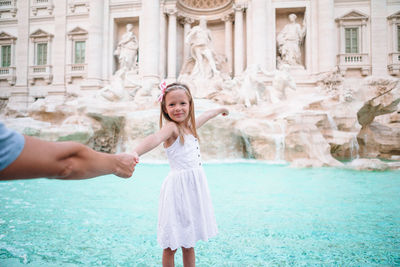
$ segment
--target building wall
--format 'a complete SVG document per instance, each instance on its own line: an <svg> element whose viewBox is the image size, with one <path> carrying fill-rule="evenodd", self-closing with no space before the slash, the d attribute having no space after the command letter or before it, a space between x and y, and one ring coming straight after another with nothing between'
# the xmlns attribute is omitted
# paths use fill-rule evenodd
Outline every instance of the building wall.
<svg viewBox="0 0 400 267"><path fill-rule="evenodd" d="M13 0L11 6L0 7L0 24L1 42L6 42L12 37L16 38L13 50L12 67L16 69L12 76L0 72L0 98L25 106L39 98L49 96L60 102L68 91L98 89L107 84L118 67L118 62L113 54L119 40L124 32L127 23L134 23L134 32L139 40L139 62L144 60L142 52L146 44L140 41L144 34L149 34L145 28L140 27L143 8L141 1L103 0L99 1L79 0L17 1ZM295 12L298 16L297 22L301 23L306 15L307 25L306 45L302 50L306 76L324 71L318 55L325 52L320 42L326 37L332 41L331 51L326 51L334 56L332 67L343 64L338 56L341 49L339 22L347 21L346 14L355 11L367 16L365 36L367 47L365 51L368 55L368 63L359 68L357 64L349 66L342 66L342 74L351 76L355 73L361 77L367 75L399 75L398 71L389 71L388 66L392 63L397 69L400 61L392 62L388 55L396 49L396 34L388 18L400 11L400 0L325 0L321 3L314 0L267 0L263 2L259 0L248 0L244 6L243 36L235 36L233 23L232 38L239 38L244 42L243 60L245 69L248 65L260 63L259 55L267 60L261 60L262 65L270 71L276 67L276 53L275 36L287 22L287 14ZM160 40L157 51L153 51L159 58L158 70L159 78L166 78L168 71L168 31L168 15L165 10L168 6L177 9L176 15L178 20L190 15L195 19L193 26L201 12L189 14L187 10L181 10L176 1L160 1ZM32 79L32 68L34 64L35 49L31 35L39 30L46 32L50 45L48 58L51 69L45 73L45 78L39 75ZM225 23L221 18L229 13L234 21L235 13L232 0L230 5L218 14L209 12L209 28L212 33L214 50L220 54L225 54ZM86 65L84 71L79 75L69 78L73 56L73 43L70 36L82 36L86 38ZM332 32L320 32L318 26L320 9L324 8L323 2L330 3L334 6L333 15L335 26ZM174 74L178 76L183 63L184 40L183 25L177 21L176 38L176 64ZM70 34L77 27L87 32L86 36ZM231 46L235 50L233 39ZM263 44L260 49L259 39Z"/></svg>

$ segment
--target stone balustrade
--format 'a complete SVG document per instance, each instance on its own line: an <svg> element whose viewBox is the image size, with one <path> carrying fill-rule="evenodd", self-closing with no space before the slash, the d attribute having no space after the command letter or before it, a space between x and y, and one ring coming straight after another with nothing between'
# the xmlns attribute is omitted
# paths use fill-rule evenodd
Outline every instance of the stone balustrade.
<svg viewBox="0 0 400 267"><path fill-rule="evenodd" d="M15 6L15 0L0 0L0 7L1 9L5 8L9 8Z"/></svg>
<svg viewBox="0 0 400 267"><path fill-rule="evenodd" d="M54 7L53 0L33 0L31 10L32 8L32 14L35 16L39 15L38 14L38 10L47 10L47 15L52 15L53 13Z"/></svg>
<svg viewBox="0 0 400 267"><path fill-rule="evenodd" d="M368 53L347 53L343 54L338 54L337 57L337 63L342 74L344 75L347 69L360 69L362 75L369 75L371 67L370 62L370 58Z"/></svg>
<svg viewBox="0 0 400 267"><path fill-rule="evenodd" d="M16 68L14 67L0 67L0 80L7 80L11 86L15 84L16 78Z"/></svg>
<svg viewBox="0 0 400 267"><path fill-rule="evenodd" d="M396 75L400 74L400 52L392 52L394 53L389 53L388 64L388 70L391 75Z"/></svg>
<svg viewBox="0 0 400 267"><path fill-rule="evenodd" d="M3 19L4 16L3 13L9 13L12 15L10 16L15 18L17 10L16 4L16 0L0 0L0 19Z"/></svg>
<svg viewBox="0 0 400 267"><path fill-rule="evenodd" d="M52 65L39 65L37 66L30 66L29 69L29 73L28 78L29 82L31 85L35 84L35 80L38 79L44 79L47 84L50 84L52 80L53 77L52 72Z"/></svg>
<svg viewBox="0 0 400 267"><path fill-rule="evenodd" d="M66 79L68 83L70 83L72 82L72 78L79 78L77 77L85 78L87 75L87 64L68 64L67 66L67 70Z"/></svg>

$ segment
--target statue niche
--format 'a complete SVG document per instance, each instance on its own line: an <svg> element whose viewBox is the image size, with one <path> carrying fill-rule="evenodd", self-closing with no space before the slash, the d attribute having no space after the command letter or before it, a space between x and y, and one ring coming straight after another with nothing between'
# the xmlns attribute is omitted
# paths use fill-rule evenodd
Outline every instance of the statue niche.
<svg viewBox="0 0 400 267"><path fill-rule="evenodd" d="M138 40L134 32L134 25L130 23L125 25L125 30L117 44L114 54L118 60L119 68L111 78L110 80L110 84L100 90L100 95L104 98L110 101L130 100L130 95L133 96L138 89L141 88L141 83L138 74Z"/></svg>
<svg viewBox="0 0 400 267"><path fill-rule="evenodd" d="M292 68L304 68L304 43L306 32L306 17L305 15L301 26L297 21L296 23L297 16L295 13L291 13L287 16L288 20L284 20L285 15L277 16L277 26L281 26L281 30L277 30L278 33L276 38L277 54L277 68L280 69L283 64L287 64ZM284 25L282 28L283 23Z"/></svg>
<svg viewBox="0 0 400 267"><path fill-rule="evenodd" d="M125 73L131 71L137 71L138 68L137 63L138 46L139 47L137 38L133 31L133 24L128 23L126 26L126 32L122 35L121 39L118 43L116 50L114 51L114 55L118 57L119 66L118 73Z"/></svg>
<svg viewBox="0 0 400 267"><path fill-rule="evenodd" d="M199 24L191 28L190 30L184 38L185 43L190 49L190 56L185 61L181 69L178 79L178 81L189 85L192 89L192 94L197 98L206 98L215 92L216 85L227 79L230 79L229 74L229 70L226 57L225 55L219 54L214 49L211 32L207 27L207 19L202 15L199 19Z"/></svg>

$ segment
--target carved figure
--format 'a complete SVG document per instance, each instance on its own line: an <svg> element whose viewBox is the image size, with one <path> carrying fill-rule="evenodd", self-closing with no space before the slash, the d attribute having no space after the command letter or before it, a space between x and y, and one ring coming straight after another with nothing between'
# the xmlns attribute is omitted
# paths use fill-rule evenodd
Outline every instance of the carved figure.
<svg viewBox="0 0 400 267"><path fill-rule="evenodd" d="M259 87L264 87L263 81L258 74L261 73L266 74L259 65L250 65L242 75L241 79L241 84L238 90L239 103L243 103L246 107L250 107L253 105L257 105L260 100L259 91L261 91Z"/></svg>
<svg viewBox="0 0 400 267"><path fill-rule="evenodd" d="M293 13L289 15L289 19L290 23L287 24L277 36L277 46L279 54L278 61L278 68L280 64L287 64L291 66L295 66L302 65L301 60L301 46L306 33L306 23L305 19L304 19L302 28L296 21L297 16Z"/></svg>
<svg viewBox="0 0 400 267"><path fill-rule="evenodd" d="M137 38L133 32L133 24L126 24L126 33L124 33L121 39L118 44L117 48L114 53L114 54L118 56L120 67L118 71L120 73L124 73L133 70L136 66L138 47L138 43Z"/></svg>
<svg viewBox="0 0 400 267"><path fill-rule="evenodd" d="M272 84L274 90L277 95L273 96L271 96L271 100L272 102L276 102L280 100L285 100L286 98L286 89L289 88L293 90L296 90L296 84L293 78L290 74L289 72L290 68L290 66L286 64L282 64L281 69L275 72L274 77Z"/></svg>
<svg viewBox="0 0 400 267"><path fill-rule="evenodd" d="M192 28L189 32L184 41L190 46L191 51L191 55L195 61L194 66L191 73L191 77L209 78L219 73L216 67L216 62L214 54L211 45L211 34L207 27L207 23L205 17L200 17L199 25Z"/></svg>

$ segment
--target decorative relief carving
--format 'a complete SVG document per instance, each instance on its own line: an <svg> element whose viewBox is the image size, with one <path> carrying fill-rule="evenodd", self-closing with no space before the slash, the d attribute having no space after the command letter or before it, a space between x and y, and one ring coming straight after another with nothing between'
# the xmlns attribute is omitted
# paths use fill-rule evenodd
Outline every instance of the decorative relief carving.
<svg viewBox="0 0 400 267"><path fill-rule="evenodd" d="M227 21L232 22L233 21L233 17L232 14L228 14L224 16L221 18L222 21L227 22Z"/></svg>
<svg viewBox="0 0 400 267"><path fill-rule="evenodd" d="M164 12L168 15L170 16L173 15L177 15L178 11L176 8L172 7L167 7L169 8L165 8Z"/></svg>
<svg viewBox="0 0 400 267"><path fill-rule="evenodd" d="M180 0L181 4L183 4L183 5L191 8L202 9L212 9L224 6L232 1L230 0Z"/></svg>
<svg viewBox="0 0 400 267"><path fill-rule="evenodd" d="M195 21L195 19L190 17L180 17L179 19L179 23L182 25L188 24L190 25L194 23Z"/></svg>
<svg viewBox="0 0 400 267"><path fill-rule="evenodd" d="M237 12L241 12L245 10L243 9L247 8L247 5L245 3L237 3L233 5L233 10Z"/></svg>

